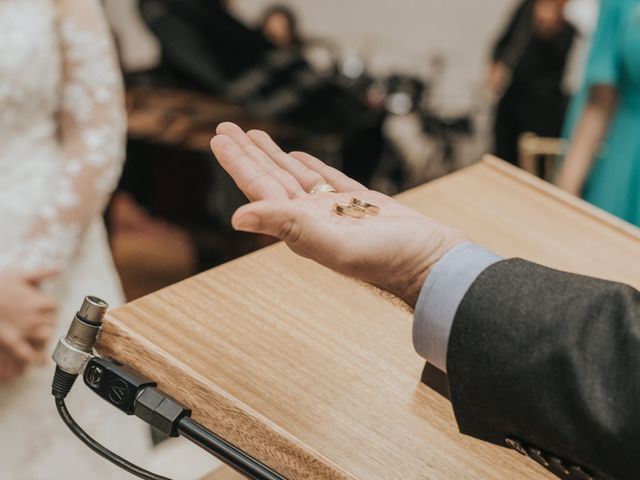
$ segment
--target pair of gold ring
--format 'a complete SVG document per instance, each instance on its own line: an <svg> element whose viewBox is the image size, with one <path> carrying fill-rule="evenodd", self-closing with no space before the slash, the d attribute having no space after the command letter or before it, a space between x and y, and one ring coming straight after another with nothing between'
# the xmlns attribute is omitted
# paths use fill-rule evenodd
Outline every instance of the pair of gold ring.
<svg viewBox="0 0 640 480"><path fill-rule="evenodd" d="M363 218L368 215L373 216L378 215L380 211L379 207L354 197L351 199L349 204L335 203L333 207L333 211L340 216L349 216L355 218ZM321 183L314 186L310 189L309 194L312 195L327 193L335 193L336 189L332 185L325 183Z"/></svg>
<svg viewBox="0 0 640 480"><path fill-rule="evenodd" d="M375 216L379 214L380 208L374 205L354 197L351 199L349 204L336 203L333 207L333 211L340 216L349 216L355 218L363 218L368 215Z"/></svg>

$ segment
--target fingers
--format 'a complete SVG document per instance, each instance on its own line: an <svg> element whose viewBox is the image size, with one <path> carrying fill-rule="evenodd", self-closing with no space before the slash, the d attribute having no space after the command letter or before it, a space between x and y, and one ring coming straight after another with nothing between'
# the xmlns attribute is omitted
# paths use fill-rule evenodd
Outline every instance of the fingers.
<svg viewBox="0 0 640 480"><path fill-rule="evenodd" d="M60 273L60 269L54 268L47 269L42 269L24 273L23 278L28 282L35 286L39 285L43 282L55 276Z"/></svg>
<svg viewBox="0 0 640 480"><path fill-rule="evenodd" d="M314 157L302 152L284 153L265 131L252 130L247 134L238 126L229 122L223 122L216 129L217 135L211 140L211 147L219 162L251 201L284 199L285 195L290 199L303 197L315 186L321 183L329 183L340 192L362 191L367 190L364 186Z"/></svg>
<svg viewBox="0 0 640 480"><path fill-rule="evenodd" d="M286 171L295 178L302 187L305 192L309 192L316 185L327 182L324 177L314 170L309 168L295 158L284 152L272 139L267 133L259 130L250 130L247 134L254 144L264 152L277 166Z"/></svg>
<svg viewBox="0 0 640 480"><path fill-rule="evenodd" d="M46 360L46 352L37 349L33 346L15 330L11 328L3 327L0 331L0 346L19 361L27 363L36 363L43 364Z"/></svg>
<svg viewBox="0 0 640 480"><path fill-rule="evenodd" d="M287 171L279 167L262 149L258 147L248 135L238 126L230 122L226 122L219 124L216 130L217 134L225 135L235 142L255 164L278 181L287 192L290 198L298 198L304 195L305 192L299 182Z"/></svg>
<svg viewBox="0 0 640 480"><path fill-rule="evenodd" d="M46 345L51 338L55 330L55 324L39 324L30 329L28 333L28 338L30 342L38 347Z"/></svg>
<svg viewBox="0 0 640 480"><path fill-rule="evenodd" d="M45 323L50 324L55 323L58 306L56 300L52 297L40 291L33 292L32 301L32 306L42 317L42 319Z"/></svg>
<svg viewBox="0 0 640 480"><path fill-rule="evenodd" d="M232 139L225 135L216 135L211 141L211 148L219 163L233 179L242 192L252 201L265 200L286 200L290 197L284 188L276 179L254 163L238 145Z"/></svg>
<svg viewBox="0 0 640 480"><path fill-rule="evenodd" d="M14 295L14 300L21 302L23 306L31 310L49 313L56 311L58 306L56 300L51 296L47 294L40 288L40 284L47 279L58 274L60 269L42 269L37 270L12 274L11 279Z"/></svg>
<svg viewBox="0 0 640 480"><path fill-rule="evenodd" d="M26 286L29 291L25 291L21 300L24 302L20 320L25 326L29 327L35 325L42 324L51 326L55 324L57 319L57 312L58 306L56 300L52 297L43 292L38 287Z"/></svg>
<svg viewBox="0 0 640 480"><path fill-rule="evenodd" d="M12 356L2 349L0 349L0 384L9 382L20 376L25 370L26 364Z"/></svg>
<svg viewBox="0 0 640 480"><path fill-rule="evenodd" d="M298 160L307 167L321 175L325 179L327 183L331 184L339 192L347 192L368 190L363 185L347 176L343 173L336 169L327 165L320 160L304 152L292 152L288 155Z"/></svg>

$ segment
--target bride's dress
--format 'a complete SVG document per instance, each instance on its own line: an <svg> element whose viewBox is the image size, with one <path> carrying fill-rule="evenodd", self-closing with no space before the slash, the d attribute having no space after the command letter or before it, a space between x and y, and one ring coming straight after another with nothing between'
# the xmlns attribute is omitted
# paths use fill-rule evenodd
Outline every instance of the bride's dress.
<svg viewBox="0 0 640 480"><path fill-rule="evenodd" d="M120 79L117 73L110 36L97 0L0 0L0 270L61 269L62 273L45 287L61 302L56 338L64 333L85 294L101 296L114 305L122 301L120 286L112 263L101 218L101 212L118 177L122 161L125 123ZM53 368L51 364L44 368L32 368L17 381L0 388L0 478L13 480L84 479L126 479L130 477L90 451L71 434L58 418L50 390ZM124 416L89 391L79 380L68 398L69 408L80 424L98 439L127 458L144 464L150 440L143 424L134 418Z"/></svg>

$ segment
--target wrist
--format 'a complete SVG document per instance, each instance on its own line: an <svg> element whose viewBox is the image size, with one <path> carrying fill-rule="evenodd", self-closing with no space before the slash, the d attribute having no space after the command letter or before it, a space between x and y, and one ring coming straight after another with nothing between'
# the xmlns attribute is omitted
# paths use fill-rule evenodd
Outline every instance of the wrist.
<svg viewBox="0 0 640 480"><path fill-rule="evenodd" d="M468 239L459 231L443 227L436 235L438 238L433 242L434 247L430 249L425 249L423 255L418 258L411 269L409 274L405 277L407 279L403 286L398 286L393 293L414 309L423 286L433 268L444 255L457 246L464 243L468 242Z"/></svg>

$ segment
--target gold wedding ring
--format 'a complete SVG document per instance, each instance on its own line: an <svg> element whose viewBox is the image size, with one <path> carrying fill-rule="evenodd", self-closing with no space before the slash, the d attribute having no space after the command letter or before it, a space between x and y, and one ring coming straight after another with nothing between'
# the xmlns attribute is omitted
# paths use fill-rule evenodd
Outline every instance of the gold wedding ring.
<svg viewBox="0 0 640 480"><path fill-rule="evenodd" d="M344 204L336 203L333 207L333 211L337 214L341 216L347 216L355 218L362 218L366 216L366 213L364 209L352 207L350 204Z"/></svg>
<svg viewBox="0 0 640 480"><path fill-rule="evenodd" d="M313 195L325 193L333 193L338 191L331 185L326 183L322 183L316 185L312 187L308 193L311 195Z"/></svg>
<svg viewBox="0 0 640 480"><path fill-rule="evenodd" d="M379 214L380 208L372 204L363 201L357 198L352 198L349 204L334 203L333 210L336 214L343 216L349 216L355 218L363 218L368 215L374 216Z"/></svg>
<svg viewBox="0 0 640 480"><path fill-rule="evenodd" d="M354 197L351 199L350 204L353 207L359 208L364 210L368 214L373 216L378 215L380 211L379 207Z"/></svg>

